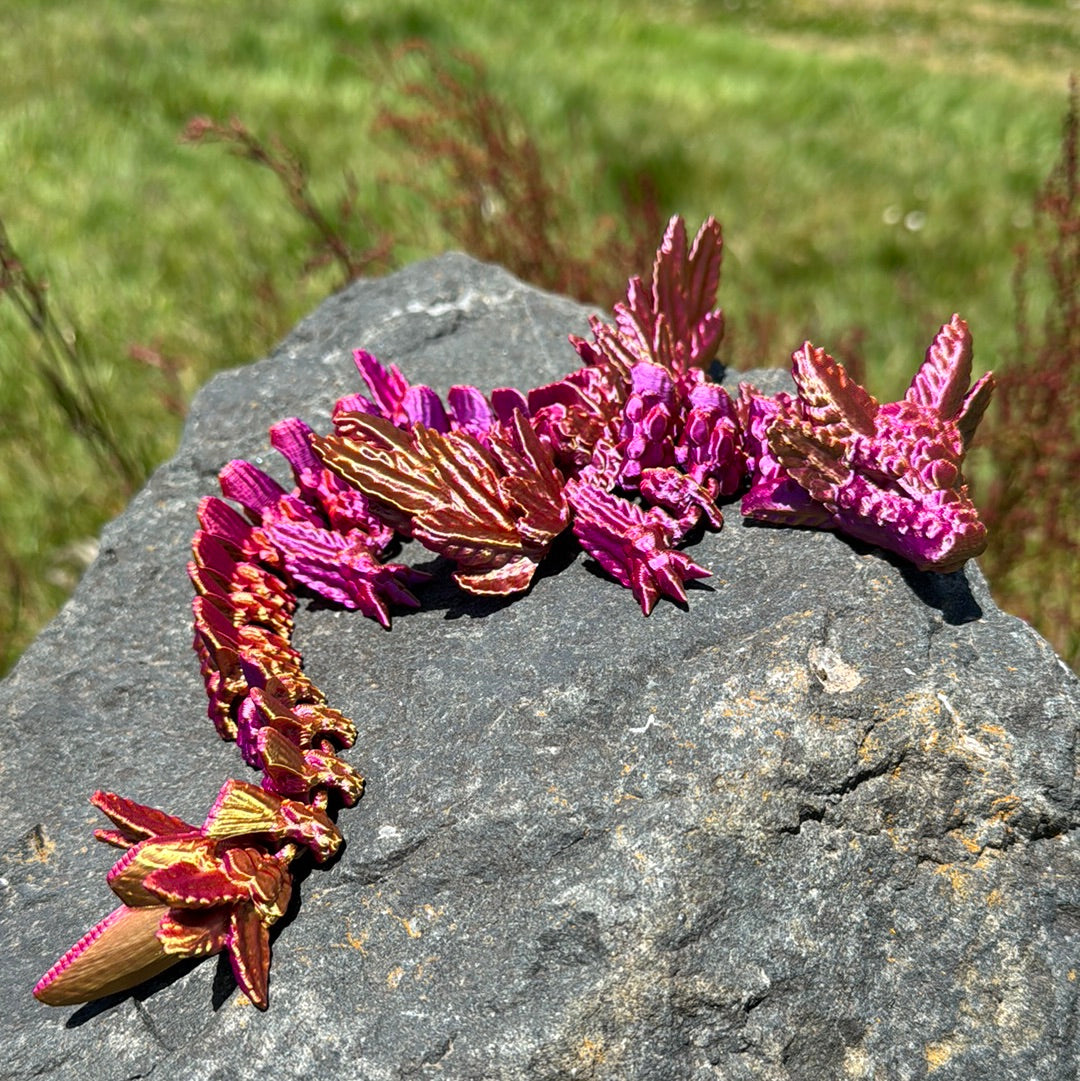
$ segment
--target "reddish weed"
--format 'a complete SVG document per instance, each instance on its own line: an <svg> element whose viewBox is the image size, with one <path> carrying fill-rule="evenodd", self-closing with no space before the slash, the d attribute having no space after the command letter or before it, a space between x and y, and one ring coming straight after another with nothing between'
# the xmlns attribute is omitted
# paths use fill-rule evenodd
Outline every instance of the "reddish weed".
<svg viewBox="0 0 1080 1081"><path fill-rule="evenodd" d="M568 187L567 176L545 156L518 116L488 88L484 67L475 59L459 56L443 59L422 43L411 43L397 56L392 71L403 71L402 56L410 56L422 65L422 77L398 83L405 102L400 108L383 107L375 131L394 132L417 159L416 184L438 213L444 228L462 248L480 259L499 263L519 277L538 286L607 307L623 294L629 273L648 270L663 224L650 177L642 176L623 195L622 230L613 218L601 218L591 223L587 237L571 220L571 209L563 193Z"/></svg>
<svg viewBox="0 0 1080 1081"><path fill-rule="evenodd" d="M1074 76L1064 124L1060 157L1036 197L1033 242L1018 249L1015 278L1017 355L998 376L999 386L983 438L993 469L982 504L991 535L990 547L981 560L1001 606L1031 621L1072 665L1080 663L1080 414L1080 187L1080 89ZM1042 300L1037 306L1035 284L1042 284Z"/></svg>

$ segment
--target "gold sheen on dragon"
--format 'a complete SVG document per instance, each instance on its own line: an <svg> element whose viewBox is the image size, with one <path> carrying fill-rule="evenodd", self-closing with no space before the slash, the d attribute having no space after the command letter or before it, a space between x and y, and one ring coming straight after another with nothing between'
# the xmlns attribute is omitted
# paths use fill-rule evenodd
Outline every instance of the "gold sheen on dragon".
<svg viewBox="0 0 1080 1081"><path fill-rule="evenodd" d="M987 536L963 481L962 462L995 385L989 373L973 384L971 334L957 315L940 328L902 401L880 404L823 350L806 343L791 356L795 392L766 396L744 383L733 397L709 376L724 329L717 303L722 250L721 227L710 217L691 242L681 217L668 224L648 283L634 276L611 324L592 318L590 339L570 338L582 364L561 380L528 391L453 386L445 399L359 349L354 360L367 389L336 402L332 432L320 437L297 417L273 425L270 440L291 466L295 484L289 491L248 461L230 461L220 472L221 495L201 500L188 571L193 587L194 642L215 728L261 776L260 784L229 780L200 827L105 791L90 800L115 824L95 836L125 850L106 878L120 905L57 960L33 990L40 1002L64 1007L130 989L182 959L226 952L238 986L260 1010L269 1005L270 929L289 905L294 859L332 860L343 840L329 812L360 800L364 781L339 755L356 740L356 727L306 677L291 638L298 591L305 590L390 626L392 608L420 606L415 592L430 576L385 557L395 537L410 538L451 562L456 584L476 594L508 595L525 591L556 537L568 530L606 573L631 591L646 616L662 597L686 605L685 582L709 575L684 549L692 530L722 528L721 502L740 496L743 516L780 525L835 530L888 550L926 571L951 572L984 550Z"/></svg>

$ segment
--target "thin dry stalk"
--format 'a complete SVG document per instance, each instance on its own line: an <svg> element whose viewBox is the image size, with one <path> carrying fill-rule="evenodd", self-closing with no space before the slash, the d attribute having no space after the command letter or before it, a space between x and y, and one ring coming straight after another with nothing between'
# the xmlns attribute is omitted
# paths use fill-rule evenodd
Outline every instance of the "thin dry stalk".
<svg viewBox="0 0 1080 1081"><path fill-rule="evenodd" d="M132 492L146 475L142 455L116 432L107 402L98 384L99 365L88 349L83 336L70 320L60 323L49 300L47 284L30 273L9 239L4 224L0 220L0 297L5 297L19 314L38 345L35 371L44 384L52 401L64 416L72 431L83 439L105 469L119 477L127 493Z"/></svg>
<svg viewBox="0 0 1080 1081"><path fill-rule="evenodd" d="M375 231L362 217L357 204L357 183L354 174L345 172L345 190L338 205L336 219L330 217L315 201L310 190L307 169L302 160L274 134L267 143L251 132L240 119L233 117L226 126L205 117L194 117L187 123L180 141L198 145L207 142L222 142L236 156L267 168L276 176L292 207L310 226L314 232L311 257L305 263L305 272L334 262L340 270L342 285L385 268L393 245L391 236ZM354 246L345 233L350 229L362 233L362 246Z"/></svg>
<svg viewBox="0 0 1080 1081"><path fill-rule="evenodd" d="M183 373L191 368L191 360L163 352L159 341L148 345L135 342L129 346L128 355L130 359L158 373L163 385L158 392L158 399L165 412L182 420L187 414L187 402L183 384Z"/></svg>

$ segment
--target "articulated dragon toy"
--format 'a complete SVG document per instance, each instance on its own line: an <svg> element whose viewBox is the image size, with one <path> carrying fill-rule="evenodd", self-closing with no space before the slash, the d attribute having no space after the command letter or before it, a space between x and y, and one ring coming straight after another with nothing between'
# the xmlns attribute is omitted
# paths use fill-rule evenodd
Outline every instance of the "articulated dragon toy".
<svg viewBox="0 0 1080 1081"><path fill-rule="evenodd" d="M289 462L296 485L289 491L248 461L231 461L219 472L222 495L201 500L188 570L194 589L194 640L217 734L236 743L246 764L262 773L260 784L230 779L199 826L102 790L90 800L114 823L95 836L125 851L106 878L121 904L52 965L32 993L50 1006L79 1004L134 987L178 961L226 951L238 986L260 1010L268 1007L270 928L288 908L295 859L331 860L342 846L332 804L355 805L364 781L339 755L356 740L356 728L311 682L289 637L301 588L389 626L391 606L418 607L413 589L429 575L383 558L396 536L413 539L452 562L455 583L471 593L506 595L525 591L556 537L568 530L608 574L630 590L647 616L661 596L684 603L686 582L709 575L682 549L693 529L722 527L721 501L742 492L742 515L774 524L835 530L892 551L925 571L950 572L984 550L987 536L962 478L963 458L995 385L988 373L971 386L971 336L959 316L940 328L902 401L880 404L823 350L806 343L791 358L796 392L766 396L744 383L735 398L708 376L723 333L723 313L715 307L723 248L719 224L709 218L691 244L681 217L668 225L648 285L633 277L611 324L591 319L592 340L570 337L583 364L568 376L530 391L452 386L446 401L361 350L354 357L368 391L336 402L332 433L321 437L296 417L271 427L270 442Z"/></svg>

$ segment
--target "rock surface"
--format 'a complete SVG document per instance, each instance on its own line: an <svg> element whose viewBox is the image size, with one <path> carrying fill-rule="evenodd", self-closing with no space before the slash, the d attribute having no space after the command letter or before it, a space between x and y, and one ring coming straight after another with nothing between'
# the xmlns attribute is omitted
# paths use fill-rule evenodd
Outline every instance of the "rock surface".
<svg viewBox="0 0 1080 1081"><path fill-rule="evenodd" d="M976 567L944 577L922 574L830 534L745 526L733 504L725 528L692 548L714 576L691 590L688 611L664 602L645 620L632 597L565 544L525 598L500 605L461 595L445 577L421 589L422 610L396 614L392 632L354 615L306 602L296 637L315 682L359 723L361 738L347 757L370 778L363 803L339 818L348 843L341 860L302 882L297 915L278 925L268 1014L247 1006L220 959L179 968L135 992L71 1011L45 1008L29 997L35 979L113 904L103 877L116 852L89 839L100 818L85 800L99 786L199 821L225 777L248 775L234 747L215 739L190 645L186 555L196 504L229 457L273 462L265 431L275 419L296 413L324 431L334 397L359 387L349 352L359 345L442 391L452 383L537 385L577 365L565 333L584 332L586 311L461 256L447 256L380 281L359 283L319 308L265 361L218 376L197 398L180 450L103 536L100 554L73 598L0 687L3 941L3 1078L442 1078L780 1081L1008 1079L1074 1081L1080 1052L1080 786L1077 779L1079 683L1028 625L997 610Z"/></svg>

